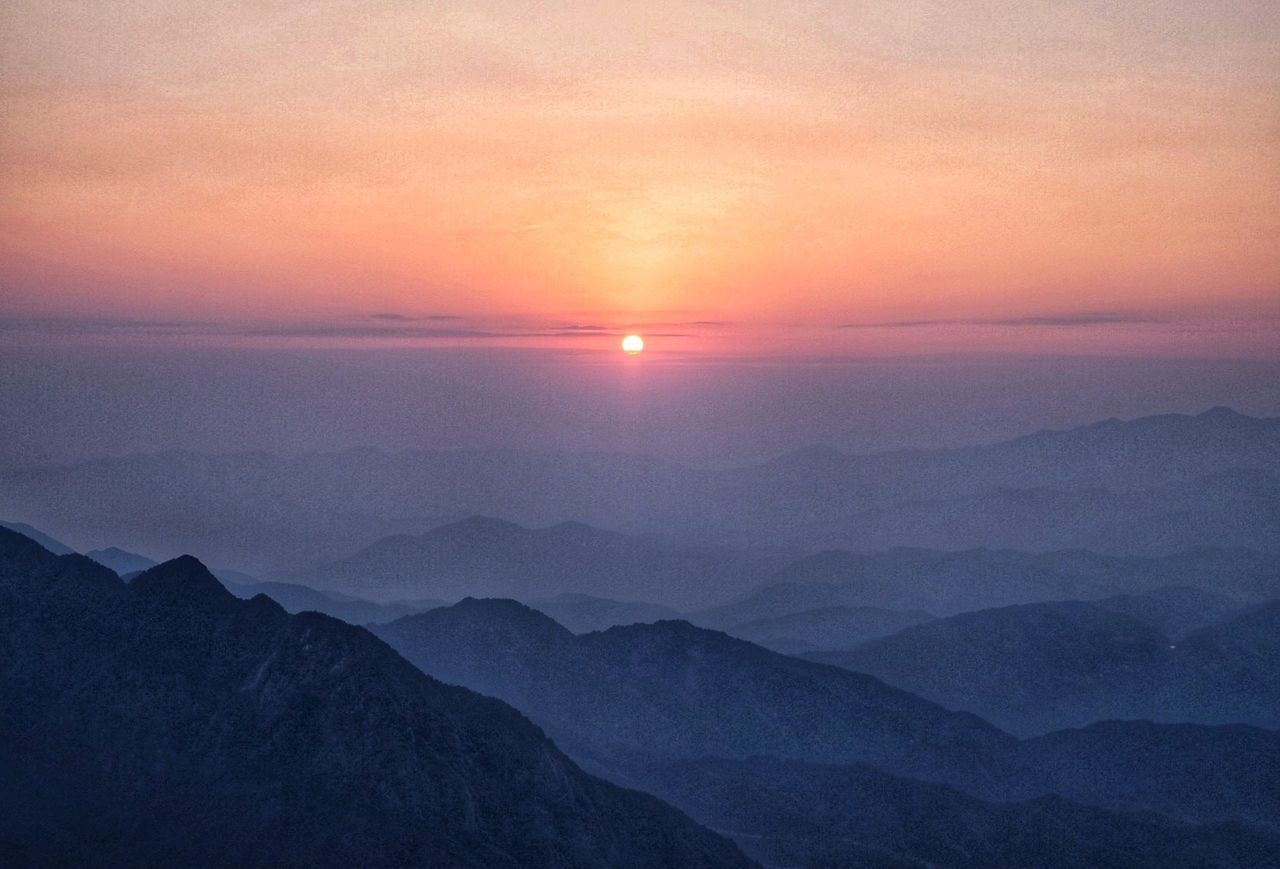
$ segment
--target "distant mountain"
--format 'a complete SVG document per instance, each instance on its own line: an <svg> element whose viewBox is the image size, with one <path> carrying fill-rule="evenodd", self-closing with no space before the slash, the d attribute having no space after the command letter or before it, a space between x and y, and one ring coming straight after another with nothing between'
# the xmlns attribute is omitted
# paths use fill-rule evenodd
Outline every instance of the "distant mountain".
<svg viewBox="0 0 1280 869"><path fill-rule="evenodd" d="M1114 554L1163 555L1203 545L1280 552L1280 419L1260 419L1217 408L1195 416L1171 414L1038 434L977 448L854 455L814 447L746 468L696 469L641 456L476 450L390 453L367 449L285 458L256 453L217 456L180 452L100 460L61 467L0 468L0 514L22 515L55 531L69 528L97 539L121 541L140 551L199 551L214 562L265 576L338 560L391 535L417 534L469 515L493 516L533 528L574 521L633 534L654 534L733 547L778 547L812 553L824 549L875 550L909 547L955 550L977 547L1031 550L1087 549ZM606 592L621 599L649 598L646 588ZM734 593L749 592L750 577Z"/></svg>
<svg viewBox="0 0 1280 869"><path fill-rule="evenodd" d="M483 517L474 517L415 536L404 535L387 538L345 559L298 574L297 579L319 587L340 590L377 599L416 597L455 599L474 594L534 599L573 593L619 598L643 590L650 598L677 606L692 606L730 597L736 589L782 564L784 559L708 546L677 546L655 540L610 532L577 523L563 523L548 528L530 529L505 521Z"/></svg>
<svg viewBox="0 0 1280 869"><path fill-rule="evenodd" d="M85 555L90 559L109 568L121 576L146 570L155 566L158 562L150 558L115 547L88 551Z"/></svg>
<svg viewBox="0 0 1280 869"><path fill-rule="evenodd" d="M195 559L184 557L153 568L126 586L114 573L81 556L56 557L15 533L0 531L0 806L0 855L7 865L479 866L743 866L748 863L733 846L651 797L620 789L582 773L534 726L505 704L429 679L366 632L318 614L290 616L266 597L237 601Z"/></svg>
<svg viewBox="0 0 1280 869"><path fill-rule="evenodd" d="M1108 719L1150 719L1167 722L1248 723L1271 728L1280 727L1280 600L1249 609L1174 641L1151 624L1169 621L1169 610L1155 610L1156 618L1144 621L1113 609L1118 599L1095 602L1063 602L1014 606L967 613L916 626L844 651L811 653L811 659L874 675L945 706L970 711L1019 734L1041 733ZM1121 598L1122 607L1132 607L1136 598ZM1175 621L1186 627L1188 618L1180 614Z"/></svg>
<svg viewBox="0 0 1280 869"><path fill-rule="evenodd" d="M36 542L51 553L58 555L73 554L75 550L41 531L25 523L19 522L11 522L0 520L0 528L4 528L23 535Z"/></svg>
<svg viewBox="0 0 1280 869"><path fill-rule="evenodd" d="M1270 553L1233 550L1201 549L1153 558L1113 556L1084 551L1036 553L982 549L951 552L900 549L881 552L828 551L797 560L768 578L757 592L733 603L691 614L692 621L719 628L821 608L840 606L868 606L902 610L918 609L945 615L1015 604L1065 600L1087 600L1124 594L1143 595L1177 585L1202 591L1201 603L1216 612L1223 606L1222 598L1255 603L1280 596L1280 560ZM1139 602L1163 611L1176 604L1167 591L1163 601ZM1178 605L1185 614L1191 607L1185 603ZM1112 608L1123 609L1123 602L1116 601Z"/></svg>
<svg viewBox="0 0 1280 869"><path fill-rule="evenodd" d="M355 625L389 622L405 616L445 605L446 601L426 600L380 603L334 592L324 592L303 585L277 582L259 582L239 583L227 581L220 576L219 580L232 594L242 599L250 599L260 594L268 596L290 613L312 611L322 613Z"/></svg>
<svg viewBox="0 0 1280 869"><path fill-rule="evenodd" d="M650 623L679 617L676 610L661 605L639 602L618 601L582 594L565 593L548 598L526 600L527 605L547 615L574 633L584 633L606 629L613 626L637 623Z"/></svg>
<svg viewBox="0 0 1280 869"><path fill-rule="evenodd" d="M1238 598L1193 587L1172 585L1156 588L1144 593L1119 595L1092 601L1095 605L1111 611L1125 614L1159 631L1171 640L1177 640L1197 629L1214 624L1241 610L1242 606Z"/></svg>
<svg viewBox="0 0 1280 869"><path fill-rule="evenodd" d="M546 616L514 601L466 599L457 604L372 628L377 635L436 678L507 700L537 721L562 745L591 756L661 746L663 754L675 757L767 755L850 763L863 762L938 775L964 766L963 775L983 776L981 758L1015 741L974 716L953 713L866 676L781 655L740 640L679 621L617 627L601 632L575 635Z"/></svg>
<svg viewBox="0 0 1280 869"><path fill-rule="evenodd" d="M850 647L862 642L895 633L903 628L931 620L935 616L920 610L899 611L873 607L835 606L802 611L770 618L759 619L730 627L725 630L731 635L786 654Z"/></svg>
<svg viewBox="0 0 1280 869"><path fill-rule="evenodd" d="M507 700L541 725L574 757L613 777L612 766L634 756L679 760L713 757L742 759L760 755L822 764L868 764L897 775L949 783L984 799L1001 801L1055 794L1115 811L1152 810L1189 823L1236 819L1280 830L1280 733L1248 727L1206 727L1117 722L1020 741L972 715L950 711L871 677L782 655L719 633L676 621L617 628L576 636L544 615L512 601L466 601L375 628L376 633L429 674ZM1162 751L1178 755L1153 772L1146 769Z"/></svg>
<svg viewBox="0 0 1280 869"><path fill-rule="evenodd" d="M1280 729L1280 600L1273 601L1246 609L1179 639L1172 653L1169 670L1171 674L1156 690L1163 691L1155 702L1166 705L1188 721L1240 721Z"/></svg>
<svg viewBox="0 0 1280 869"><path fill-rule="evenodd" d="M944 867L948 869L1100 869L1194 869L1280 866L1280 835L1228 822L1193 827L1152 813L1115 813L1050 796L1020 802L998 803L977 799L948 786L897 777L866 766L828 766L767 758L739 760L647 761L630 770L633 785L642 785L714 829L731 830L750 855L770 866Z"/></svg>
<svg viewBox="0 0 1280 869"><path fill-rule="evenodd" d="M815 652L809 658L873 675L951 708L974 712L1016 733L1040 733L1111 718L1142 718L1150 703L1132 692L1151 673L1159 669L1169 649L1169 641L1162 633L1128 616L1080 601L1022 605L967 613L916 626L843 652Z"/></svg>

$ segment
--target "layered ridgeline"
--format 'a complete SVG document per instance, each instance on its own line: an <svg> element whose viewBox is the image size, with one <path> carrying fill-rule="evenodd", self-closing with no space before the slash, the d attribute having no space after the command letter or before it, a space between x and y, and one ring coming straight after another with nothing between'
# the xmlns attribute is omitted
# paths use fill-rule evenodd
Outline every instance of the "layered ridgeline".
<svg viewBox="0 0 1280 869"><path fill-rule="evenodd" d="M1275 835L1230 822L1189 826L1156 814L1111 812L1052 796L1014 802L983 801L952 787L894 776L868 766L825 765L765 758L670 761L647 759L612 767L624 779L629 772L648 789L717 829L741 832L742 845L768 866L842 867L1007 869L1103 869L1223 867L1260 869L1280 865L1280 840Z"/></svg>
<svg viewBox="0 0 1280 869"><path fill-rule="evenodd" d="M426 597L456 600L469 595L504 596L526 600L552 598L568 592L619 599L638 594L681 608L702 606L734 596L739 589L752 586L790 560L781 553L735 550L717 546L682 546L659 540L607 531L573 522L533 530L503 520L477 516L421 534L388 537L344 559L294 574L292 581L378 599Z"/></svg>
<svg viewBox="0 0 1280 869"><path fill-rule="evenodd" d="M112 572L79 555L55 556L23 536L0 530L0 861L8 865L528 866L743 866L748 862L735 847L657 800L592 778L559 752L538 728L505 704L431 679L365 631L317 614L291 616L264 596L243 602L230 594L196 560L186 557L154 567L126 585Z"/></svg>
<svg viewBox="0 0 1280 869"><path fill-rule="evenodd" d="M1271 553L1204 548L1158 557L1113 556L1078 550L1033 553L1004 550L970 549L952 552L901 549L863 553L828 551L796 560L767 578L760 588L738 600L690 614L691 621L723 630L765 619L832 607L874 607L898 611L917 610L942 615L1016 604L1135 595L1144 599L1131 602L1130 612L1181 606L1169 596L1168 589L1182 587L1206 595L1201 601L1211 608L1210 595L1236 604L1261 603L1280 596L1280 559ZM1151 594L1166 598L1154 601ZM1176 623L1165 627L1177 631Z"/></svg>
<svg viewBox="0 0 1280 869"><path fill-rule="evenodd" d="M377 602L335 592L318 590L300 584L279 582L262 582L238 572L212 568L211 573L235 596L247 600L264 593L290 613L310 611L323 613L353 624L388 622L407 615L428 610L446 602L437 600L425 600ZM155 559L115 547L107 547L84 553L87 558L110 569L127 582L159 563ZM0 527L6 527L34 540L55 554L72 554L73 550L31 527L20 523L0 523Z"/></svg>
<svg viewBox="0 0 1280 869"><path fill-rule="evenodd" d="M1280 734L1246 726L1210 727L1114 721L1022 741L969 714L953 712L867 676L774 653L726 635L680 622L659 622L576 636L544 615L512 601L466 600L376 628L380 636L433 676L503 698L541 724L571 755L608 778L665 795L704 822L731 833L743 847L764 861L789 864L883 858L951 865L1026 865L1032 853L1038 866L1147 865L1154 866L1271 865L1280 860ZM971 853L966 842L983 830L1008 838ZM947 812L913 832L912 819L945 804ZM1258 859L1236 863L1234 842Z"/></svg>
<svg viewBox="0 0 1280 869"><path fill-rule="evenodd" d="M873 675L946 706L973 712L1017 733L1032 734L1108 719L1149 719L1168 722L1245 723L1280 729L1280 600L1232 610L1220 597L1185 589L1172 589L1160 594L1087 602L1064 602L1024 605L967 613L918 625L845 651L814 652L809 658ZM1212 623L1198 628L1196 615Z"/></svg>
<svg viewBox="0 0 1280 869"><path fill-rule="evenodd" d="M218 456L179 452L99 460L66 466L0 469L0 515L19 516L57 534L81 534L147 552L196 551L211 562L261 575L339 560L390 535L423 531L471 515L493 516L537 528L572 520L631 533L653 533L727 545L876 550L904 546L950 550L978 546L1038 551L1079 548L1122 554L1167 554L1200 545L1278 550L1280 539L1280 419L1257 419L1219 408L1195 416L1167 415L1038 434L979 448L849 455L829 449L807 449L763 464L731 469L694 469L647 457L606 454L526 453L509 451L389 452L360 450L286 458L256 453ZM632 589L622 597L655 599Z"/></svg>
<svg viewBox="0 0 1280 869"><path fill-rule="evenodd" d="M837 646L891 632L929 617L1006 604L1145 593L1174 583L1218 591L1248 603L1280 596L1280 560L1272 553L1204 548L1160 557L1115 556L1075 550L1040 553L979 549L950 552L908 549L868 552L830 551L794 559L777 550L736 550L715 546L685 546L568 523L535 530L492 518L474 517L418 535L399 535L382 540L343 559L293 574L288 581L381 601L420 598L455 600L468 596L508 597L565 610L561 595L656 602L652 608L618 606L614 623L659 618L663 609L686 611L693 622L751 636L758 627L767 635L775 626L747 626L755 622L808 613L790 635L818 635L846 620L851 635ZM857 608L859 612L816 614L817 609Z"/></svg>

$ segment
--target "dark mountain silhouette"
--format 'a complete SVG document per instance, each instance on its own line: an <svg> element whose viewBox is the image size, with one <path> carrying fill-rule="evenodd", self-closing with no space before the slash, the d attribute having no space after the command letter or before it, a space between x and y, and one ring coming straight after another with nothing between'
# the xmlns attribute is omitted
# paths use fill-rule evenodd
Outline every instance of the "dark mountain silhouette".
<svg viewBox="0 0 1280 869"><path fill-rule="evenodd" d="M571 754L602 772L628 753L684 760L706 757L745 758L757 755L828 764L868 764L896 774L949 783L986 799L1005 800L1056 794L1113 810L1154 810L1186 822L1239 821L1280 827L1280 733L1248 727L1189 727L1117 722L1020 741L974 716L952 712L870 677L781 655L722 634L679 622L636 625L576 636L545 616L513 601L466 601L378 627L376 632L432 676L508 700L548 730ZM1155 775L1143 770L1159 752L1178 753Z"/></svg>
<svg viewBox="0 0 1280 869"><path fill-rule="evenodd" d="M613 626L637 623L648 623L676 618L680 615L674 609L656 604L628 601L619 601L582 594L565 593L548 598L543 598L526 601L527 605L547 615L574 633L584 633L606 629Z"/></svg>
<svg viewBox="0 0 1280 869"><path fill-rule="evenodd" d="M262 582L241 573L211 568L211 573L236 597L247 600L261 594L270 598L290 613L317 612L357 625L386 622L443 605L445 601L423 600L380 603L334 592L325 592L299 584L276 582ZM126 552L123 556L111 555L121 550L102 550L108 555L98 559L93 551L87 556L115 570L127 584L147 569L123 570L140 557Z"/></svg>
<svg viewBox="0 0 1280 869"><path fill-rule="evenodd" d="M969 869L1056 869L1191 869L1280 866L1280 836L1231 822L1197 826L1176 822L1157 814L1110 812L1052 796L1011 803L995 803L970 796L948 786L900 778L866 766L830 766L766 758L734 760L709 758L689 761L646 761L620 773L715 829L733 831L748 854L771 866L950 867Z"/></svg>
<svg viewBox="0 0 1280 869"><path fill-rule="evenodd" d="M0 527L19 533L36 542L50 552L59 555L73 554L75 550L52 537L25 523L19 522L12 522L0 520Z"/></svg>
<svg viewBox="0 0 1280 869"><path fill-rule="evenodd" d="M726 628L726 633L776 651L791 654L848 647L864 641L892 634L902 629L934 618L931 614L918 610L899 611L873 607L835 606L802 611L771 618L759 619Z"/></svg>
<svg viewBox="0 0 1280 869"><path fill-rule="evenodd" d="M143 571L155 566L158 562L153 559L115 547L110 547L90 551L84 554L92 560L107 567L122 576Z"/></svg>
<svg viewBox="0 0 1280 869"><path fill-rule="evenodd" d="M761 577L782 561L711 546L675 546L659 541L605 531L578 523L564 523L547 528L530 529L505 521L483 517L474 517L415 536L402 535L385 539L347 558L303 573L298 578L319 587L338 589L377 599L416 597L455 599L475 594L534 599L569 593L590 593L618 598L643 588L651 598L684 607L727 597L753 577Z"/></svg>
<svg viewBox="0 0 1280 869"><path fill-rule="evenodd" d="M871 606L902 610L919 609L944 615L1015 604L1067 600L1086 600L1125 594L1149 594L1173 585L1194 588L1205 592L1204 605L1215 611L1221 610L1222 600L1210 604L1210 594L1255 603L1280 596L1280 562L1272 554L1235 550L1203 549L1154 558L1110 556L1086 551L1035 553L981 549L950 552L907 550L862 553L828 551L795 561L768 578L757 592L736 602L691 614L693 622L719 628L821 608L837 606ZM1164 592L1166 600L1150 604L1162 611L1175 605L1176 594ZM1111 608L1123 609L1122 601Z"/></svg>
<svg viewBox="0 0 1280 869"><path fill-rule="evenodd" d="M145 572L126 585L112 572L81 556L56 557L18 534L0 530L0 827L0 853L10 865L495 866L741 866L747 861L733 847L654 798L623 790L584 774L524 718L505 704L429 679L365 631L318 614L289 615L267 597L238 601L195 558L181 557Z"/></svg>
<svg viewBox="0 0 1280 869"><path fill-rule="evenodd" d="M760 465L726 469L694 469L646 457L611 454L526 453L492 450L389 453L371 449L285 458L256 453L216 456L180 452L97 460L64 467L0 468L0 512L25 516L57 533L71 530L143 551L198 551L214 562L265 576L338 560L387 536L424 531L468 515L487 515L538 528L572 520L629 533L650 533L739 547L769 545L812 552L824 549L878 550L899 547L961 549L978 546L1036 551L1078 548L1121 554L1163 555L1201 545L1280 551L1280 419L1258 419L1219 408L1194 416L1172 414L1034 435L977 448L847 455L828 449L807 449ZM610 596L649 598L648 590L632 588Z"/></svg>
<svg viewBox="0 0 1280 869"><path fill-rule="evenodd" d="M1247 723L1273 728L1280 725L1280 600L1249 609L1175 640L1151 625L1169 621L1169 610L1158 611L1147 623L1115 609L1117 598L1092 603L1068 602L1022 605L967 613L916 626L846 651L811 653L810 658L876 676L950 708L971 711L1016 733L1040 733L1112 718L1205 723ZM1133 597L1118 599L1122 608L1133 607ZM1185 626L1191 620L1180 613L1175 620ZM1190 604L1201 597L1195 594L1182 602Z"/></svg>

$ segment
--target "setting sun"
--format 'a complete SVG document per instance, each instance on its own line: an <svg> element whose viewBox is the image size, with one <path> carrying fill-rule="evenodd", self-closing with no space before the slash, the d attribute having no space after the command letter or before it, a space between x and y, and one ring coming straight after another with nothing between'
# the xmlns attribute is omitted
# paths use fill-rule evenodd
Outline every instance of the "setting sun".
<svg viewBox="0 0 1280 869"><path fill-rule="evenodd" d="M631 355L635 355L644 350L645 343L641 336L632 334L634 335L628 335L621 341L621 347L624 352Z"/></svg>

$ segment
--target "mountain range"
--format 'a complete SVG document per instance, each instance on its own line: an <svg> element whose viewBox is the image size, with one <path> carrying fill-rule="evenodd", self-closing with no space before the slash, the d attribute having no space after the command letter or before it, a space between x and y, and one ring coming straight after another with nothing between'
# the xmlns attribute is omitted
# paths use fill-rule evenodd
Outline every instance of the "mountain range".
<svg viewBox="0 0 1280 869"><path fill-rule="evenodd" d="M1033 551L1084 549L1119 555L1163 555L1199 546L1280 551L1280 419L1248 417L1223 407L1195 415L1164 415L1036 434L982 447L853 455L815 447L743 468L692 468L650 457L614 454L526 453L500 450L383 452L358 450L286 458L259 453L217 455L177 452L108 458L68 465L0 468L0 509L74 542L103 539L141 552L199 552L216 564L271 578L338 561L391 535L416 535L472 515L490 516L539 529L574 521L635 535L656 535L689 543L813 553L824 549L879 550L906 547L954 550L979 546ZM672 603L632 588L623 596Z"/></svg>
<svg viewBox="0 0 1280 869"><path fill-rule="evenodd" d="M567 593L619 598L642 588L652 599L680 607L693 607L722 599L786 563L782 556L710 546L683 546L645 537L631 536L570 522L533 530L499 519L477 516L420 534L389 537L344 559L294 574L292 581L381 600L411 597L454 599L476 594L537 600Z"/></svg>
<svg viewBox="0 0 1280 869"><path fill-rule="evenodd" d="M809 653L809 658L869 674L951 708L968 710L1019 734L1041 733L1107 719L1149 719L1168 722L1245 723L1280 729L1280 600L1249 607L1176 639L1142 619L1110 609L1107 601L1029 604L967 613L911 627L893 635L869 641L848 650Z"/></svg>
<svg viewBox="0 0 1280 869"><path fill-rule="evenodd" d="M734 841L766 865L845 866L1052 866L1264 866L1280 864L1280 734L1251 727L1163 726L1140 722L1107 722L1021 741L975 717L946 710L866 676L806 663L685 622L638 624L578 636L516 601L465 600L458 604L377 627L376 632L428 673L506 699L540 724L587 769L621 784L660 795Z"/></svg>
<svg viewBox="0 0 1280 869"><path fill-rule="evenodd" d="M730 831L749 854L768 866L865 867L872 869L925 869L932 866L959 869L1140 869L1206 869L1210 867L1274 867L1280 865L1280 836L1233 822L1193 825L1176 822L1155 813L1113 813L1050 795L1014 802L994 802L977 798L949 786L908 779L865 766L824 765L771 758L674 760L645 759L631 767L613 765L615 775L638 783L716 829Z"/></svg>
<svg viewBox="0 0 1280 869"><path fill-rule="evenodd" d="M1280 733L1246 726L1214 727L1110 721L1021 741L976 716L949 710L869 676L775 653L721 633L678 622L633 625L577 636L543 615L510 600L469 600L374 628L394 648L435 677L504 699L539 723L574 757L606 776L619 759L636 756L685 761L706 757L742 759L766 755L782 760L839 765L869 765L896 775L950 784L988 801L1023 800L1051 794L1114 811L1155 811L1185 823L1240 821L1280 830ZM1143 767L1167 752L1157 772Z"/></svg>
<svg viewBox="0 0 1280 869"><path fill-rule="evenodd" d="M236 599L196 560L186 556L157 566L124 583L115 573L79 555L56 556L19 534L0 529L0 807L0 856L7 865L491 866L747 866L750 862L732 845L655 799L586 775L521 714L503 703L430 679L364 630L318 614L290 615L265 596Z"/></svg>
<svg viewBox="0 0 1280 869"><path fill-rule="evenodd" d="M1162 588L1182 587L1208 597L1232 599L1235 603L1260 603L1280 596L1280 561L1272 553L1204 548L1158 557L1115 556L1079 550L1032 553L1007 550L970 549L953 552L900 549L877 552L828 551L799 559L768 577L756 591L732 602L690 613L690 621L719 629L821 608L859 606L905 611L922 610L942 616L1015 604L1137 595L1136 606L1164 610L1174 604L1167 596L1157 601L1143 597Z"/></svg>
<svg viewBox="0 0 1280 869"><path fill-rule="evenodd" d="M630 601L618 601L585 594L563 593L547 598L535 598L524 601L528 606L545 614L574 633L585 633L606 629L613 626L640 623L647 623L678 618L679 614L676 610L662 605Z"/></svg>
<svg viewBox="0 0 1280 869"><path fill-rule="evenodd" d="M863 606L830 606L757 619L726 627L726 633L776 651L791 654L845 647L878 637L891 635L904 628L931 620L935 616L920 610L903 611Z"/></svg>
<svg viewBox="0 0 1280 869"><path fill-rule="evenodd" d="M291 615L264 594L240 600L194 558L183 557L122 579L81 555L56 556L19 534L0 530L0 859L9 864L140 864L554 866L764 866L983 867L1280 867L1280 733L1244 726L1215 727L1112 721L1020 740L968 712L955 712L863 674L783 655L718 632L670 619L575 634L543 613L510 600L467 599L372 628L409 662L367 631L316 613ZM1148 624L1125 614L1145 608L1135 597L1083 604L1149 631L1174 623L1187 631L1181 642L1218 650L1224 662L1244 660L1274 645L1273 612L1185 589L1171 589ZM573 597L544 601L590 621L663 614L644 605ZM1192 614L1210 622L1248 627L1210 634ZM946 617L906 628L894 637L954 620Z"/></svg>

